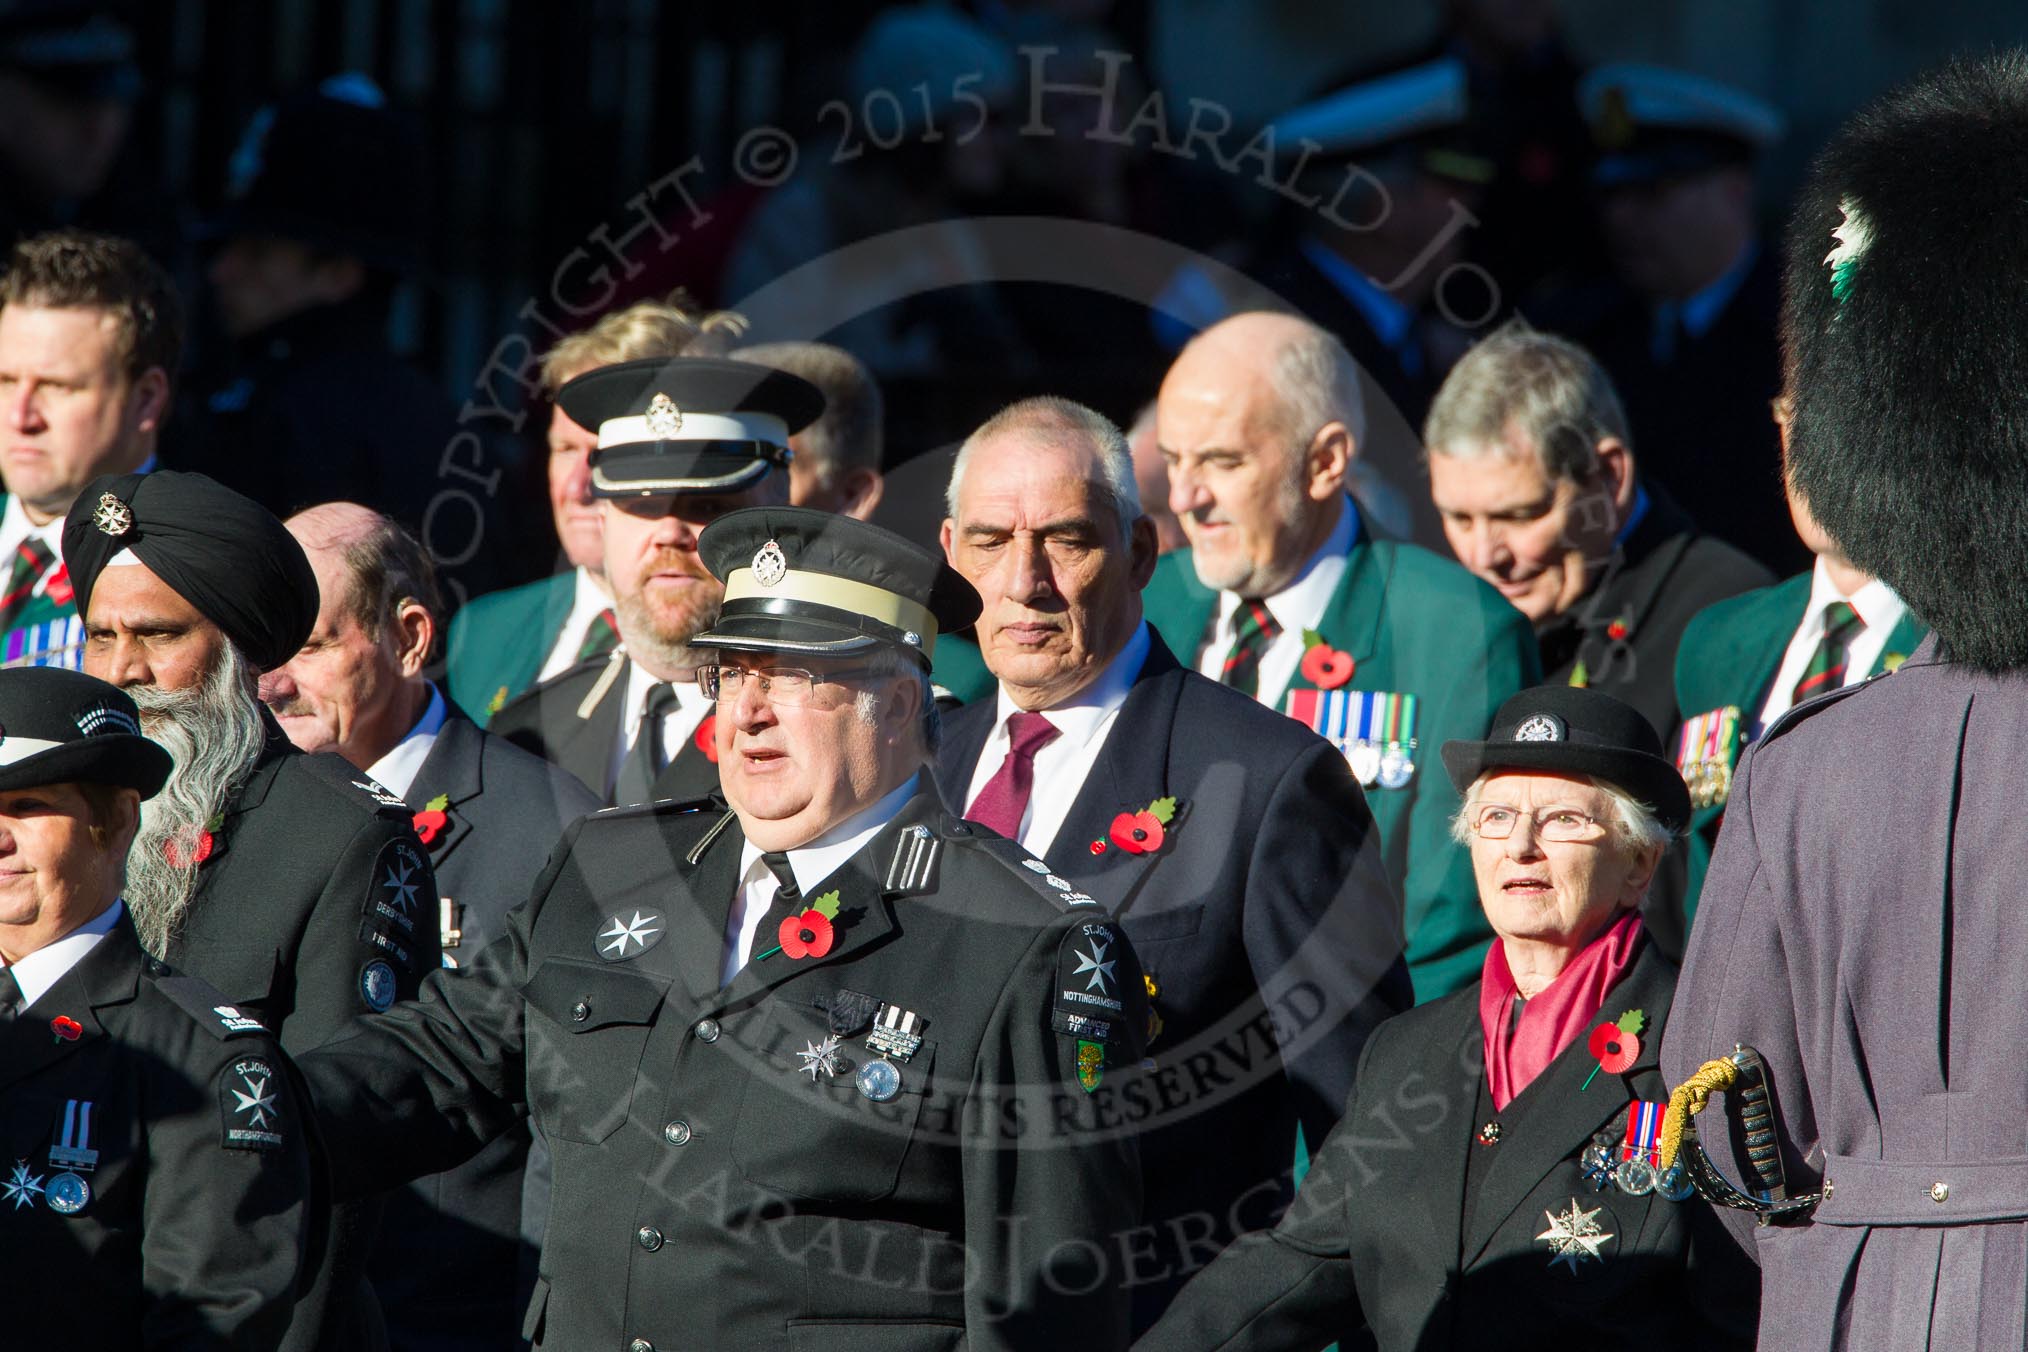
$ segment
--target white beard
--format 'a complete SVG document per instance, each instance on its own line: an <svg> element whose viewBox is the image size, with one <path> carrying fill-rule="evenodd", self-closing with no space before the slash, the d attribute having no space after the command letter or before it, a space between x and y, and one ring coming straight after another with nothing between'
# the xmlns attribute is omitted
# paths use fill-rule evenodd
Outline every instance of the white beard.
<svg viewBox="0 0 2028 1352"><path fill-rule="evenodd" d="M161 958L182 924L200 877L192 856L209 823L223 810L259 758L265 734L252 669L229 643L214 668L197 687L173 692L139 686L128 690L139 708L143 733L170 753L175 764L162 792L141 804L140 825L128 857L124 897L143 946L149 953Z"/></svg>

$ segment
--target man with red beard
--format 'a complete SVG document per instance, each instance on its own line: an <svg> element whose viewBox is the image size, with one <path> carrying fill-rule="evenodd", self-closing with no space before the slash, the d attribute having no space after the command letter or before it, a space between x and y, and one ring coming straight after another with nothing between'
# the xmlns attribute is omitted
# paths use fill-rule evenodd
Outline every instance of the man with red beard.
<svg viewBox="0 0 2028 1352"><path fill-rule="evenodd" d="M561 387L557 402L574 422L597 433L599 446L591 453L591 492L602 512L604 570L611 587L621 643L609 654L577 664L505 705L489 729L573 773L611 806L699 796L719 786L708 702L697 688L690 639L716 620L724 591L697 554L697 535L711 521L736 508L787 504L790 436L815 420L824 407L821 392L799 377L746 363L707 358L625 361L583 374Z"/></svg>

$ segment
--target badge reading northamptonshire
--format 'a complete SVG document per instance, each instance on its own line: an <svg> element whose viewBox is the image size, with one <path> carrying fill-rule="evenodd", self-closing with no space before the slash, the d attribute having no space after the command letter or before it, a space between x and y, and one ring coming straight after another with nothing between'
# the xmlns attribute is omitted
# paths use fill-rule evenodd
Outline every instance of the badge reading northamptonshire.
<svg viewBox="0 0 2028 1352"><path fill-rule="evenodd" d="M132 509L113 493L106 492L101 495L92 516L93 524L101 533L116 538L127 534L133 527Z"/></svg>
<svg viewBox="0 0 2028 1352"><path fill-rule="evenodd" d="M1604 1230L1597 1219L1603 1209L1582 1210L1576 1199L1571 1199L1566 1211L1560 1214L1544 1213L1550 1228L1535 1238L1547 1242L1552 1254L1549 1266L1566 1265L1573 1274L1577 1272L1579 1263L1587 1259L1602 1263L1601 1245L1615 1236Z"/></svg>
<svg viewBox="0 0 2028 1352"><path fill-rule="evenodd" d="M0 1194L17 1210L33 1207L41 1197L44 1190L42 1176L30 1174L25 1160L17 1160L11 1176L4 1184L0 1184Z"/></svg>
<svg viewBox="0 0 2028 1352"><path fill-rule="evenodd" d="M280 1083L271 1064L261 1058L248 1058L235 1063L221 1080L221 1106L224 1111L224 1146L229 1149L272 1151L283 1147L284 1139L280 1132Z"/></svg>
<svg viewBox="0 0 2028 1352"><path fill-rule="evenodd" d="M649 431L662 438L670 437L682 429L683 419L680 409L666 393L657 392L650 401L645 416L646 425Z"/></svg>
<svg viewBox="0 0 2028 1352"><path fill-rule="evenodd" d="M785 577L787 569L787 560L778 543L770 538L755 554L752 561L752 570L756 581L763 587L773 587Z"/></svg>

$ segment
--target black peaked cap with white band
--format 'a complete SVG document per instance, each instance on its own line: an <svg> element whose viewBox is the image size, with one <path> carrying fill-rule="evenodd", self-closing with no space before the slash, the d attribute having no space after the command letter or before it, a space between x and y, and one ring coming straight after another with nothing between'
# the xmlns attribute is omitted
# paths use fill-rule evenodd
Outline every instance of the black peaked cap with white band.
<svg viewBox="0 0 2028 1352"><path fill-rule="evenodd" d="M556 398L567 415L599 438L590 458L593 497L614 498L741 491L790 461L789 436L812 423L825 408L822 392L798 376L749 363L712 358L637 359L594 369L562 385Z"/></svg>
<svg viewBox="0 0 2028 1352"><path fill-rule="evenodd" d="M1677 768L1665 757L1659 735L1638 709L1592 689L1546 684L1521 691L1502 703L1486 742L1451 740L1441 746L1441 758L1455 787L1464 794L1482 774L1499 771L1539 771L1587 776L1618 788L1650 807L1667 829L1680 832L1688 822L1691 808L1687 786Z"/></svg>
<svg viewBox="0 0 2028 1352"><path fill-rule="evenodd" d="M146 799L159 792L173 767L168 751L141 734L137 707L128 695L106 682L79 672L53 667L30 667L0 670L0 792L65 783L99 783L133 789Z"/></svg>
<svg viewBox="0 0 2028 1352"><path fill-rule="evenodd" d="M843 516L803 508L769 507L736 510L707 525L697 545L707 568L726 585L719 621L691 641L694 647L827 657L860 655L885 645L908 653L927 666L938 634L971 626L981 611L979 594L936 553L883 528Z"/></svg>

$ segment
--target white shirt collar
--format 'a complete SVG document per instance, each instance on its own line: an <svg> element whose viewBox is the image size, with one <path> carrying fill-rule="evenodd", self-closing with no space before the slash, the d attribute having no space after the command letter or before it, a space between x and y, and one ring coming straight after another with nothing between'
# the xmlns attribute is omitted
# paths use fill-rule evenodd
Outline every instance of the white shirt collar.
<svg viewBox="0 0 2028 1352"><path fill-rule="evenodd" d="M1086 687L1059 703L1042 710L1065 743L1082 743L1090 739L1106 718L1121 708L1146 661L1152 642L1148 624L1144 619L1123 647ZM1002 684L998 692L993 740L1006 745L1008 720L1018 709Z"/></svg>
<svg viewBox="0 0 2028 1352"><path fill-rule="evenodd" d="M1814 629L1813 639L1822 633L1822 618L1825 606L1841 600L1851 604L1868 631L1879 635L1883 644L1887 634L1900 623L1906 612L1905 602L1883 581L1874 577L1850 596L1844 595L1831 580L1824 559L1820 555L1814 563L1808 613L1805 618L1805 628Z"/></svg>
<svg viewBox="0 0 2028 1352"><path fill-rule="evenodd" d="M52 943L25 956L9 968L22 992L21 1010L25 1011L90 953L116 925L124 912L124 901L117 900L99 916Z"/></svg>
<svg viewBox="0 0 2028 1352"><path fill-rule="evenodd" d="M1340 498L1340 518L1325 541L1310 558L1294 581L1277 593L1261 598L1285 634L1318 627L1344 574L1349 553L1360 537L1359 515L1347 499ZM1217 624L1221 650L1232 642L1235 614L1242 598L1235 592L1220 592Z"/></svg>
<svg viewBox="0 0 2028 1352"><path fill-rule="evenodd" d="M421 717L407 735L368 769L368 776L386 788L397 797L406 797L416 776L430 753L447 717L447 705L433 683L426 683L429 694L429 701Z"/></svg>
<svg viewBox="0 0 2028 1352"><path fill-rule="evenodd" d="M786 852L799 888L806 897L815 895L812 890L859 852L894 818L919 789L920 772L870 806L857 813L807 843ZM749 839L742 846L741 879L748 879L764 851Z"/></svg>

